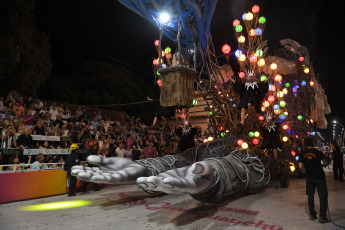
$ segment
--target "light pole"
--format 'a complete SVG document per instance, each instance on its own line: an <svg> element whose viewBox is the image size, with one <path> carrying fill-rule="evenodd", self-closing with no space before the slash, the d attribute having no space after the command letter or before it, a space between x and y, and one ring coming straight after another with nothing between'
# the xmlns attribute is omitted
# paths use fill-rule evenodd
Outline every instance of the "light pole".
<svg viewBox="0 0 345 230"><path fill-rule="evenodd" d="M333 140L337 140L338 143L341 148L343 147L345 135L344 136L345 128L342 124L341 124L335 120L333 122ZM337 136L337 138L335 137ZM337 132L337 135L336 134Z"/></svg>

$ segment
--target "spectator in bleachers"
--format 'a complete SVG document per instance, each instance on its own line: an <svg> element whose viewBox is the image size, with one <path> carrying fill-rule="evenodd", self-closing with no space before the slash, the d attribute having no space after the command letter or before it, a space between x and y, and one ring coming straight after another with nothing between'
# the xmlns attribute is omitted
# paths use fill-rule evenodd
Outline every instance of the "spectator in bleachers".
<svg viewBox="0 0 345 230"><path fill-rule="evenodd" d="M23 96L19 96L19 97L18 101L19 105L24 107L24 100Z"/></svg>
<svg viewBox="0 0 345 230"><path fill-rule="evenodd" d="M138 146L135 142L132 146L131 155L132 153L132 159L133 161L141 159L140 158L142 153L141 152L138 148Z"/></svg>
<svg viewBox="0 0 345 230"><path fill-rule="evenodd" d="M23 149L26 149L34 147L33 146L33 142L31 134L30 136L31 130L29 128L25 128L24 131L24 133L18 136L18 138L17 142L19 147Z"/></svg>
<svg viewBox="0 0 345 230"><path fill-rule="evenodd" d="M91 123L89 120L88 122L82 130L84 140L85 139L92 139L91 134Z"/></svg>
<svg viewBox="0 0 345 230"><path fill-rule="evenodd" d="M97 119L97 117L94 117L92 121L91 122L91 126L92 126L94 131L96 131L98 127L99 123Z"/></svg>
<svg viewBox="0 0 345 230"><path fill-rule="evenodd" d="M60 114L58 115L57 116L57 117L55 121L53 122L53 126L57 126L56 125L58 122L60 126L59 126L61 129L64 123L62 119L62 115Z"/></svg>
<svg viewBox="0 0 345 230"><path fill-rule="evenodd" d="M53 121L55 121L59 113L58 109L56 105L52 105L54 106L49 110L49 114L51 114L50 120L51 119Z"/></svg>
<svg viewBox="0 0 345 230"><path fill-rule="evenodd" d="M38 98L36 98L35 101L34 105L36 110L39 111L43 108L43 102Z"/></svg>
<svg viewBox="0 0 345 230"><path fill-rule="evenodd" d="M32 103L29 107L29 108L23 116L23 119L24 125L30 125L32 126L34 124L36 112L34 109L34 105Z"/></svg>
<svg viewBox="0 0 345 230"><path fill-rule="evenodd" d="M132 159L132 155L131 148L128 146L126 146L124 154L124 157L128 159Z"/></svg>
<svg viewBox="0 0 345 230"><path fill-rule="evenodd" d="M9 170L16 170L16 171L21 169L21 166L19 164L20 162L18 156L14 156L16 157L11 157L9 160L9 164L15 164L15 166L8 166L7 170L8 169Z"/></svg>
<svg viewBox="0 0 345 230"><path fill-rule="evenodd" d="M1 134L1 148L14 148L18 145L17 144L15 136L15 132L13 126L10 124L6 126L6 127Z"/></svg>
<svg viewBox="0 0 345 230"><path fill-rule="evenodd" d="M24 121L23 117L19 117L17 122L16 125L16 132L17 134L21 134L24 133L25 126L23 122Z"/></svg>
<svg viewBox="0 0 345 230"><path fill-rule="evenodd" d="M24 105L25 109L29 109L30 105L33 104L33 98L30 96L28 97L27 98L24 102Z"/></svg>
<svg viewBox="0 0 345 230"><path fill-rule="evenodd" d="M45 156L42 154L38 155L40 156L36 155L36 159L38 159L34 162L32 164L30 167L33 171L34 170L46 169L49 167L45 164L44 164L45 162ZM41 165L42 163L43 165Z"/></svg>
<svg viewBox="0 0 345 230"><path fill-rule="evenodd" d="M47 141L44 141L43 144L38 147L38 149L54 149L56 148Z"/></svg>
<svg viewBox="0 0 345 230"><path fill-rule="evenodd" d="M59 115L64 115L63 103L62 105L62 102L58 108L58 111Z"/></svg>
<svg viewBox="0 0 345 230"><path fill-rule="evenodd" d="M64 123L64 125L62 127L62 136L64 137L68 137L69 135L68 123Z"/></svg>
<svg viewBox="0 0 345 230"><path fill-rule="evenodd" d="M102 115L101 111L98 111L97 115L96 116L98 120L98 121L102 120Z"/></svg>
<svg viewBox="0 0 345 230"><path fill-rule="evenodd" d="M45 135L47 131L46 126L44 125L42 120L40 119L38 119L37 123L33 126L32 130L33 130L34 135Z"/></svg>
<svg viewBox="0 0 345 230"><path fill-rule="evenodd" d="M62 130L60 126L60 124L58 121L55 125L55 126L52 127L52 132L54 136L62 136Z"/></svg>
<svg viewBox="0 0 345 230"><path fill-rule="evenodd" d="M79 126L76 122L72 121L70 121L69 124L68 129L71 137L73 138L78 135L79 131L80 133Z"/></svg>
<svg viewBox="0 0 345 230"><path fill-rule="evenodd" d="M0 97L0 111L1 113L4 109L4 97Z"/></svg>
<svg viewBox="0 0 345 230"><path fill-rule="evenodd" d="M84 143L83 140L83 135L81 131L80 133L77 133L79 134L75 136L72 140L72 142L77 144L79 147L79 149L82 149Z"/></svg>
<svg viewBox="0 0 345 230"><path fill-rule="evenodd" d="M158 155L156 149L152 146L154 145L153 142L146 141L146 144L148 144L148 146L143 148L142 152L144 156L144 159L157 157Z"/></svg>
<svg viewBox="0 0 345 230"><path fill-rule="evenodd" d="M117 157L124 157L125 149L124 150L124 145L121 141L121 143L119 143L119 146L116 150Z"/></svg>
<svg viewBox="0 0 345 230"><path fill-rule="evenodd" d="M83 112L81 108L81 106L78 106L77 110L75 112L76 118L79 122L80 121L83 114Z"/></svg>
<svg viewBox="0 0 345 230"><path fill-rule="evenodd" d="M44 117L45 114L49 112L48 107L49 106L44 106L40 109L39 114L42 118L42 114Z"/></svg>
<svg viewBox="0 0 345 230"><path fill-rule="evenodd" d="M71 116L72 113L71 112L69 109L68 105L67 105L64 110L64 115L69 116Z"/></svg>

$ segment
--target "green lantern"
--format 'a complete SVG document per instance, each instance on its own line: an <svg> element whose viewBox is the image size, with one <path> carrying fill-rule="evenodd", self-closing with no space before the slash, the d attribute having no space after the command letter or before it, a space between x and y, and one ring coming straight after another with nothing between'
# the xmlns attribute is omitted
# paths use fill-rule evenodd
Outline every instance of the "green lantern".
<svg viewBox="0 0 345 230"><path fill-rule="evenodd" d="M264 75L262 75L260 79L261 81L265 81L266 80L266 76Z"/></svg>
<svg viewBox="0 0 345 230"><path fill-rule="evenodd" d="M160 76L161 75L157 70L157 76Z"/></svg>
<svg viewBox="0 0 345 230"><path fill-rule="evenodd" d="M286 83L285 86L285 87L289 88L287 87L290 87L290 83Z"/></svg>
<svg viewBox="0 0 345 230"><path fill-rule="evenodd" d="M285 107L286 106L286 102L285 101L281 101L280 104L281 107Z"/></svg>
<svg viewBox="0 0 345 230"><path fill-rule="evenodd" d="M237 25L235 28L236 33L237 32L241 32L243 29L244 28L240 25Z"/></svg>
<svg viewBox="0 0 345 230"><path fill-rule="evenodd" d="M249 134L249 137L254 137L254 132L249 132L248 136Z"/></svg>
<svg viewBox="0 0 345 230"><path fill-rule="evenodd" d="M298 115L297 119L300 120L304 119L303 118L302 115Z"/></svg>
<svg viewBox="0 0 345 230"><path fill-rule="evenodd" d="M225 133L223 131L221 134L221 137L225 137Z"/></svg>
<svg viewBox="0 0 345 230"><path fill-rule="evenodd" d="M199 102L195 99L193 99L193 106L196 106L198 103Z"/></svg>
<svg viewBox="0 0 345 230"><path fill-rule="evenodd" d="M266 22L266 18L262 16L261 16L258 21L260 24L264 24Z"/></svg>
<svg viewBox="0 0 345 230"><path fill-rule="evenodd" d="M165 53L170 53L171 52L171 48L170 47L166 47L165 49Z"/></svg>
<svg viewBox="0 0 345 230"><path fill-rule="evenodd" d="M210 112L210 116L214 115L213 114L211 110Z"/></svg>
<svg viewBox="0 0 345 230"><path fill-rule="evenodd" d="M257 49L255 53L257 57L259 57L263 56L263 51L261 49Z"/></svg>

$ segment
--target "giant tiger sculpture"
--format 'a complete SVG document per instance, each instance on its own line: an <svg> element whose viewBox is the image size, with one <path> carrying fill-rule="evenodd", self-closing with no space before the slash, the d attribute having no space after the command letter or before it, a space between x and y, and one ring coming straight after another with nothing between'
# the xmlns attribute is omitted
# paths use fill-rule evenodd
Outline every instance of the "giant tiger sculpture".
<svg viewBox="0 0 345 230"><path fill-rule="evenodd" d="M236 139L235 137L227 137L208 144L204 144L191 148L180 154L170 155L159 158L154 158L135 161L119 157L105 158L93 155L88 157L88 162L101 166L95 167L73 166L72 172L78 179L100 183L116 184L136 182L138 186L142 187L144 190L161 191L168 193L185 193L190 194L193 198L202 202L217 202L225 196L248 190L262 188L269 180L269 172L265 169L261 160L250 151L242 150L236 150L234 146Z"/></svg>

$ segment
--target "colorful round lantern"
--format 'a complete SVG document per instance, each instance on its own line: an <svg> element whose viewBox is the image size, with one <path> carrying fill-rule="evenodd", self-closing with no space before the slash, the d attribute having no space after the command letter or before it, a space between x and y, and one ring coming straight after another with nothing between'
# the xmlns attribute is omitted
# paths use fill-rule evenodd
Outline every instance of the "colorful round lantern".
<svg viewBox="0 0 345 230"><path fill-rule="evenodd" d="M282 129L283 127L283 130L287 130L288 129L288 125L283 125Z"/></svg>
<svg viewBox="0 0 345 230"><path fill-rule="evenodd" d="M209 136L207 140L210 142L214 141L213 140L213 137L211 135L210 138Z"/></svg>
<svg viewBox="0 0 345 230"><path fill-rule="evenodd" d="M275 97L271 95L271 96L268 97L268 100L269 102L273 102L275 99Z"/></svg>
<svg viewBox="0 0 345 230"><path fill-rule="evenodd" d="M259 116L259 120L262 121L264 120L264 116ZM266 102L267 102L267 101L266 100ZM269 103L268 104L269 106Z"/></svg>
<svg viewBox="0 0 345 230"><path fill-rule="evenodd" d="M301 85L302 86L306 86L306 81L302 80Z"/></svg>
<svg viewBox="0 0 345 230"><path fill-rule="evenodd" d="M297 119L300 120L304 119L303 118L303 116L302 115L298 115Z"/></svg>
<svg viewBox="0 0 345 230"><path fill-rule="evenodd" d="M244 28L240 25L237 25L235 28L236 33L237 32L241 32L243 29Z"/></svg>
<svg viewBox="0 0 345 230"><path fill-rule="evenodd" d="M280 92L277 92L277 97L281 98L282 96L283 98L284 94L282 91L278 91Z"/></svg>
<svg viewBox="0 0 345 230"><path fill-rule="evenodd" d="M246 14L245 12L242 16L242 19L245 20L246 20Z"/></svg>
<svg viewBox="0 0 345 230"><path fill-rule="evenodd" d="M274 81L281 81L282 80L282 76L278 74L279 75L276 75L274 79L276 80Z"/></svg>
<svg viewBox="0 0 345 230"><path fill-rule="evenodd" d="M291 154L294 158L296 154L296 153L292 148L291 153Z"/></svg>
<svg viewBox="0 0 345 230"><path fill-rule="evenodd" d="M252 139L254 140L252 141L254 145L255 145L259 144L259 140L255 138L256 139Z"/></svg>
<svg viewBox="0 0 345 230"><path fill-rule="evenodd" d="M312 81L310 81L310 86L313 87L314 86L314 82Z"/></svg>
<svg viewBox="0 0 345 230"><path fill-rule="evenodd" d="M281 101L280 104L281 107L285 107L286 106L286 102L285 101Z"/></svg>
<svg viewBox="0 0 345 230"><path fill-rule="evenodd" d="M252 12L255 13L259 12L259 8L260 9L258 5L254 5L252 8Z"/></svg>
<svg viewBox="0 0 345 230"><path fill-rule="evenodd" d="M277 69L277 64L273 63L270 65L271 70L272 69L273 70Z"/></svg>
<svg viewBox="0 0 345 230"><path fill-rule="evenodd" d="M222 47L222 52L225 54L229 54L231 50L231 48L228 44L224 44Z"/></svg>
<svg viewBox="0 0 345 230"><path fill-rule="evenodd" d="M239 61L245 61L246 60L246 56L244 54L240 54L238 58Z"/></svg>
<svg viewBox="0 0 345 230"><path fill-rule="evenodd" d="M242 139L238 139L237 142L237 143L240 147L243 143L243 140Z"/></svg>
<svg viewBox="0 0 345 230"><path fill-rule="evenodd" d="M302 55L300 58L299 56L299 61L302 62L304 61L304 57Z"/></svg>
<svg viewBox="0 0 345 230"><path fill-rule="evenodd" d="M274 111L275 110L279 110L280 108L281 107L277 104L273 106Z"/></svg>
<svg viewBox="0 0 345 230"><path fill-rule="evenodd" d="M182 119L185 119L186 118L186 114L182 113L181 116Z"/></svg>
<svg viewBox="0 0 345 230"><path fill-rule="evenodd" d="M260 133L257 131L255 131L254 134L255 137L259 137Z"/></svg>
<svg viewBox="0 0 345 230"><path fill-rule="evenodd" d="M263 105L265 106L263 107L267 107L265 108L269 107L270 103L268 101L264 101Z"/></svg>
<svg viewBox="0 0 345 230"><path fill-rule="evenodd" d="M258 65L259 66L261 67L265 65L265 60L261 58L260 60L259 58Z"/></svg>
<svg viewBox="0 0 345 230"><path fill-rule="evenodd" d="M158 41L160 40L155 40L154 44L155 44L156 47L158 47L160 42Z"/></svg>
<svg viewBox="0 0 345 230"><path fill-rule="evenodd" d="M282 114L279 114L279 119L284 120L285 120L286 116L284 113L280 113Z"/></svg>
<svg viewBox="0 0 345 230"><path fill-rule="evenodd" d="M237 19L236 18L233 22L233 26L235 27L240 24L240 21Z"/></svg>
<svg viewBox="0 0 345 230"><path fill-rule="evenodd" d="M162 80L160 79L157 80L157 84L160 88L162 85Z"/></svg>
<svg viewBox="0 0 345 230"><path fill-rule="evenodd" d="M258 19L258 21L260 24L264 24L266 22L266 18L262 16Z"/></svg>
<svg viewBox="0 0 345 230"><path fill-rule="evenodd" d="M287 88L284 88L282 91L284 95L288 94L288 92Z"/></svg>
<svg viewBox="0 0 345 230"><path fill-rule="evenodd" d="M242 51L240 50L236 50L235 52L235 56L238 58L242 53Z"/></svg>
<svg viewBox="0 0 345 230"><path fill-rule="evenodd" d="M269 85L269 91L275 91L276 89L275 85L271 85L273 84Z"/></svg>
<svg viewBox="0 0 345 230"><path fill-rule="evenodd" d="M196 106L198 103L199 102L195 99L194 98L192 104L193 102L193 106Z"/></svg>
<svg viewBox="0 0 345 230"><path fill-rule="evenodd" d="M255 28L255 35L262 35L262 29L261 28L257 28L256 30Z"/></svg>
<svg viewBox="0 0 345 230"><path fill-rule="evenodd" d="M211 110L210 112L210 116L214 115L213 114Z"/></svg>
<svg viewBox="0 0 345 230"><path fill-rule="evenodd" d="M238 37L238 42L240 43L244 43L245 41L245 37L241 35L242 36Z"/></svg>
<svg viewBox="0 0 345 230"><path fill-rule="evenodd" d="M157 59L154 59L153 61L153 65L158 65L158 63Z"/></svg>
<svg viewBox="0 0 345 230"><path fill-rule="evenodd" d="M245 73L244 72L241 72L240 71L239 76L241 79L245 77Z"/></svg>
<svg viewBox="0 0 345 230"><path fill-rule="evenodd" d="M165 52L166 54L171 53L171 48L170 47L166 47L165 50Z"/></svg>
<svg viewBox="0 0 345 230"><path fill-rule="evenodd" d="M264 75L263 74L260 78L261 81L265 81L266 80L266 76Z"/></svg>
<svg viewBox="0 0 345 230"><path fill-rule="evenodd" d="M247 21L248 19L249 21L253 19L253 14L250 12L248 12L245 17Z"/></svg>
<svg viewBox="0 0 345 230"><path fill-rule="evenodd" d="M285 86L285 87L289 88L287 87L290 87L290 83L286 83Z"/></svg>
<svg viewBox="0 0 345 230"><path fill-rule="evenodd" d="M256 55L256 56L260 57L263 56L263 51L261 49L257 49L255 53Z"/></svg>
<svg viewBox="0 0 345 230"><path fill-rule="evenodd" d="M250 29L249 32L249 36L255 36L255 30L254 29Z"/></svg>
<svg viewBox="0 0 345 230"><path fill-rule="evenodd" d="M304 73L308 74L310 70L309 69L308 67L304 69Z"/></svg>
<svg viewBox="0 0 345 230"><path fill-rule="evenodd" d="M250 137L254 137L254 132L249 132L248 136Z"/></svg>
<svg viewBox="0 0 345 230"><path fill-rule="evenodd" d="M243 142L241 146L243 149L247 149L248 148L248 144L245 142Z"/></svg>
<svg viewBox="0 0 345 230"><path fill-rule="evenodd" d="M257 61L257 57L254 53L253 55L250 55L249 60L251 63L255 63Z"/></svg>
<svg viewBox="0 0 345 230"><path fill-rule="evenodd" d="M288 141L288 137L284 136L283 139L284 142L287 142Z"/></svg>

